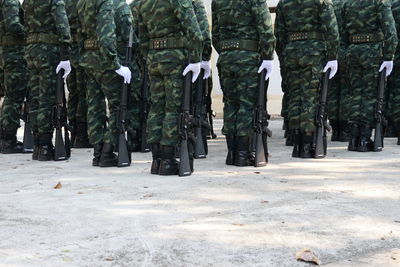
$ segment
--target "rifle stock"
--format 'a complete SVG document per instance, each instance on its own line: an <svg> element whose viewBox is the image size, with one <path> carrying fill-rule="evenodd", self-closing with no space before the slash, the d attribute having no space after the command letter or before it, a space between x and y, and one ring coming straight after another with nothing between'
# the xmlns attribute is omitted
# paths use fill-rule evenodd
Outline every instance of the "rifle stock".
<svg viewBox="0 0 400 267"><path fill-rule="evenodd" d="M24 103L23 114L22 118L25 124L24 127L23 146L23 153L32 153L34 144L33 139L32 128L31 130L29 111L29 101L30 103L29 90L26 95L25 101Z"/></svg>
<svg viewBox="0 0 400 267"><path fill-rule="evenodd" d="M202 110L203 104L203 81L204 71L201 71L201 73L196 84L197 84L194 101L194 108L195 130L195 137L194 154L194 158L197 159L206 158L206 153L204 143L203 132L202 127L203 129L203 122L202 124L203 118Z"/></svg>
<svg viewBox="0 0 400 267"><path fill-rule="evenodd" d="M180 137L181 135L180 146L180 153L179 172L179 176L187 176L191 175L190 159L189 152L189 146L188 148L189 142L188 143L189 135L189 126L191 118L190 117L190 105L192 72L189 72L185 77L185 81L184 85L183 96L182 110L179 121Z"/></svg>
<svg viewBox="0 0 400 267"><path fill-rule="evenodd" d="M386 68L380 73L379 80L379 84L377 97L377 101L375 111L375 119L376 121L374 137L374 150L375 152L379 152L383 150L384 144L384 137L383 124L384 120L383 113L384 100L385 88Z"/></svg>
<svg viewBox="0 0 400 267"><path fill-rule="evenodd" d="M216 116L214 111L212 109L212 95L211 97L212 91L212 86L210 86L211 80L207 79L204 86L205 86L206 98L206 108L208 116L208 120L210 129L210 134L212 139L216 139L217 137L217 136L214 131L213 122L213 118Z"/></svg>
<svg viewBox="0 0 400 267"><path fill-rule="evenodd" d="M322 84L321 88L319 104L316 117L316 121L317 127L315 141L315 158L324 158L327 153L327 139L326 132L329 128L326 121L326 110L327 98L329 87L329 77L331 70L329 69L323 76Z"/></svg>
<svg viewBox="0 0 400 267"><path fill-rule="evenodd" d="M56 101L54 108L53 107L54 124L56 132L54 161L67 160L69 156L67 150L66 143L62 134L62 128L67 124L66 119L66 107L64 106L65 102L64 80L63 78L64 72L62 69L57 75ZM65 137L67 140L68 136L66 133Z"/></svg>

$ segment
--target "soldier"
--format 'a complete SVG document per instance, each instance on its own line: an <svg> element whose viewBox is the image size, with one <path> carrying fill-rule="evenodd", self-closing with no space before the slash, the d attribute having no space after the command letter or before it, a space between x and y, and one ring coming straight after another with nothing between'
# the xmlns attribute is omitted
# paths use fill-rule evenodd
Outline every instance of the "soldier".
<svg viewBox="0 0 400 267"><path fill-rule="evenodd" d="M80 65L85 69L88 106L88 126L90 143L94 146L94 157L92 162L92 166L109 167L117 166L117 157L113 152L117 143L118 131L117 126L117 122L120 94L121 88L123 83L130 83L131 77L131 73L128 67L122 65L117 53L116 40L116 28L114 18L115 13L114 8L114 2L111 0L79 0L77 4L79 22L78 33L78 43L80 48L82 48ZM107 126L105 120L105 98L107 98L109 114Z"/></svg>
<svg viewBox="0 0 400 267"><path fill-rule="evenodd" d="M71 70L69 59L71 37L69 25L65 9L65 4L63 0L45 0L38 2L34 0L25 0L23 4L25 15L25 21L28 33L26 51L26 56L29 72L29 86L31 93L30 115L35 145L32 160L49 161L54 159L54 148L52 142L54 128L52 118L52 111L56 96L56 75L62 68L65 72L62 78L66 79Z"/></svg>
<svg viewBox="0 0 400 267"><path fill-rule="evenodd" d="M0 2L0 67L4 72L4 76L1 82L4 86L6 95L4 101L1 111L0 124L0 150L3 154L18 153L22 153L23 149L22 144L18 142L16 137L17 131L20 126L21 110L23 102L25 98L27 88L26 84L27 78L26 62L24 58L24 49L26 35L26 31L23 25L23 14L21 5L18 0L5 0Z"/></svg>
<svg viewBox="0 0 400 267"><path fill-rule="evenodd" d="M293 139L294 147L292 157L311 158L315 156L314 136L316 129L316 125L315 121L319 96L319 90L321 78L321 73L331 69L330 79L333 78L337 70L337 55L339 40L339 34L333 6L331 0L287 0L278 2L277 9L277 17L275 27L275 32L277 39L277 49L284 57L284 65L285 71L288 76L285 78L288 83L290 96L289 113L289 129L293 131Z"/></svg>
<svg viewBox="0 0 400 267"><path fill-rule="evenodd" d="M337 141L346 142L348 141L347 126L347 111L346 106L347 94L345 78L346 64L344 57L344 51L342 47L339 47L338 60L339 67L338 72L332 80L328 98L328 115L330 124L332 128L332 134L331 141ZM343 0L333 0L336 18L338 23L339 35L342 31L341 27L342 23L342 10Z"/></svg>
<svg viewBox="0 0 400 267"><path fill-rule="evenodd" d="M168 175L178 175L178 164L175 158L175 147L179 144L178 123L182 101L183 81L182 74L186 75L189 71L193 72L192 82L195 82L200 72L201 64L201 57L202 35L196 17L191 0L155 0L151 1L139 1L139 37L141 48L149 70L151 106L148 121L148 143L150 144L153 156L153 161L151 169L151 174Z"/></svg>
<svg viewBox="0 0 400 267"><path fill-rule="evenodd" d="M87 102L86 97L85 76L84 69L79 66L79 58L80 58L77 40L78 14L77 13L76 1L72 0L66 0L66 10L70 26L72 42L71 59L71 63L72 69L71 73L68 77L67 82L69 94L68 97L68 120L73 129L71 140L72 146L75 148L87 148L91 147L88 137L87 126Z"/></svg>
<svg viewBox="0 0 400 267"><path fill-rule="evenodd" d="M393 125L395 129L398 140L397 144L400 145L400 46L398 46L395 54L394 61L394 65L393 74L389 77L388 84L388 92L389 98L387 105L388 111L387 109L388 116L392 119ZM400 0L392 0L392 11L396 24L396 26L398 37L400 32Z"/></svg>
<svg viewBox="0 0 400 267"><path fill-rule="evenodd" d="M258 75L263 69L267 70L266 80L271 76L273 68L273 54L275 41L270 13L265 1L254 0L246 1L237 1L217 0L212 2L212 31L213 45L219 54L218 67L224 102L224 124L222 132L226 137L228 152L226 160L226 165L249 166L254 164L254 158L251 153L250 144L254 131L253 126L254 110L257 99Z"/></svg>
<svg viewBox="0 0 400 267"><path fill-rule="evenodd" d="M346 55L348 67L347 78L349 85L349 92L351 111L349 114L349 119L351 139L347 150L363 152L372 151L374 142L370 139L374 122L374 110L377 98L377 89L379 73L386 68L386 75L389 76L393 68L393 60L398 40L394 21L391 9L391 4L390 0L366 1L356 0L358 1L345 1L343 5L343 33L341 37L342 44L346 50Z"/></svg>

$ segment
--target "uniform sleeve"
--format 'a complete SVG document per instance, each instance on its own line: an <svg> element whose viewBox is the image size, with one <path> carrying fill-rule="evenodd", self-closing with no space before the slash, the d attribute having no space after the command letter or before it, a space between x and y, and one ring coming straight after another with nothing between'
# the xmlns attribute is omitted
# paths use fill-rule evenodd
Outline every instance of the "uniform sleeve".
<svg viewBox="0 0 400 267"><path fill-rule="evenodd" d="M142 13L140 12L140 8L139 6L138 19L138 28L139 36L140 48L140 52L144 59L146 60L149 49L150 41L148 30L144 22L142 17Z"/></svg>
<svg viewBox="0 0 400 267"><path fill-rule="evenodd" d="M19 3L18 0L9 0L11 1L6 1L4 2L3 15L5 23L5 27L7 31L20 38L25 38L26 34L26 32L23 25L22 26L22 22L20 19L20 12L21 8Z"/></svg>
<svg viewBox="0 0 400 267"><path fill-rule="evenodd" d="M96 32L99 39L100 48L100 52L108 59L110 63L110 67L115 70L119 69L121 66L117 55L116 44L116 34L115 32L116 28L114 20L114 13L113 4L112 0L97 0L98 5L97 8L98 8L97 19Z"/></svg>
<svg viewBox="0 0 400 267"><path fill-rule="evenodd" d="M176 6L175 13L176 17L178 18L180 22L182 27L186 30L187 38L189 44L188 51L189 49L190 62L200 62L201 58L202 36L199 25L197 21L193 6L191 0L169 0Z"/></svg>
<svg viewBox="0 0 400 267"><path fill-rule="evenodd" d="M271 16L267 5L265 0L253 0L252 9L253 17L254 17L259 36L259 41L261 56L262 60L273 60L273 54L275 47L275 37L273 32L273 28Z"/></svg>
<svg viewBox="0 0 400 267"><path fill-rule="evenodd" d="M283 15L281 2L279 2L277 6L276 13L275 27L276 45L276 51L281 61L282 59L282 54L285 48L287 42L286 37L285 24Z"/></svg>
<svg viewBox="0 0 400 267"><path fill-rule="evenodd" d="M219 53L221 52L220 47L220 39L219 26L217 13L215 3L213 0L212 5L212 43L217 52Z"/></svg>
<svg viewBox="0 0 400 267"><path fill-rule="evenodd" d="M57 33L59 38L60 46L60 56L61 56L60 60L68 60L70 54L71 48L70 43L71 45L71 39L70 28L65 8L65 2L62 0L53 0L52 11L53 18L56 24Z"/></svg>
<svg viewBox="0 0 400 267"><path fill-rule="evenodd" d="M378 13L381 24L382 30L384 35L383 56L383 60L390 61L394 59L394 56L398 42L398 40L395 23L391 9L391 2L388 0L379 1Z"/></svg>
<svg viewBox="0 0 400 267"><path fill-rule="evenodd" d="M338 26L333 5L331 0L321 0L320 18L322 23L327 49L327 59L328 61L337 59L338 50L339 46L339 35Z"/></svg>
<svg viewBox="0 0 400 267"><path fill-rule="evenodd" d="M211 44L211 35L208 20L207 13L204 5L202 1L203 0L194 0L193 3L194 10L196 14L197 20L199 24L200 29L202 33L203 42L202 53L202 60L205 61L209 61L211 58L212 49Z"/></svg>

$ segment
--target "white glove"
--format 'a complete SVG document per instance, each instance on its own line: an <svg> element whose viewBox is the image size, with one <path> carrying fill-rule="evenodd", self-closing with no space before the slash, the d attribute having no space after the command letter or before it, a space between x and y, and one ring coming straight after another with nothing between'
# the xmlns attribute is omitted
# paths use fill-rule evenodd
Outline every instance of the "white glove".
<svg viewBox="0 0 400 267"><path fill-rule="evenodd" d="M381 66L379 70L379 72L382 72L385 67L386 69L386 77L388 77L391 73L393 69L393 65L394 65L393 61L384 61Z"/></svg>
<svg viewBox="0 0 400 267"><path fill-rule="evenodd" d="M323 71L325 73L330 69L331 71L329 77L329 79L331 79L336 75L338 68L338 61L336 60L331 60L333 61L328 61Z"/></svg>
<svg viewBox="0 0 400 267"><path fill-rule="evenodd" d="M183 72L183 76L187 76L185 75L189 72L193 72L192 81L193 84L197 79L200 73L201 69L201 63L199 62L197 63L191 63L185 68Z"/></svg>
<svg viewBox="0 0 400 267"><path fill-rule="evenodd" d="M258 70L258 73L261 73L265 68L267 71L266 75L265 80L268 80L271 76L273 72L273 69L274 65L272 60L263 60L263 61Z"/></svg>
<svg viewBox="0 0 400 267"><path fill-rule="evenodd" d="M209 61L201 61L201 69L205 70L204 71L204 75L203 79L208 79L210 77L211 73L211 66Z"/></svg>
<svg viewBox="0 0 400 267"><path fill-rule="evenodd" d="M128 67L122 66L117 70L115 70L116 73L124 78L124 83L125 83L129 84L131 80L131 72Z"/></svg>
<svg viewBox="0 0 400 267"><path fill-rule="evenodd" d="M62 68L64 71L64 73L63 78L66 79L68 75L69 75L71 71L71 68L70 61L68 60L64 61L60 61L60 63L58 65L56 69L56 73L57 75Z"/></svg>

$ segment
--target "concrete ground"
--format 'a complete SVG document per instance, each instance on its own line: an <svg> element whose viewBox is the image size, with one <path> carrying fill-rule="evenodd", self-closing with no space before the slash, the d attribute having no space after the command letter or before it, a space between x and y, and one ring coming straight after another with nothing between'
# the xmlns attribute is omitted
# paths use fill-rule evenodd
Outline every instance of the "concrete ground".
<svg viewBox="0 0 400 267"><path fill-rule="evenodd" d="M400 266L400 146L395 146L395 139L388 139L383 153L362 153L347 152L345 143L330 143L328 158L320 160L291 159L291 148L284 146L280 120L271 121L274 136L270 141L270 165L264 168L241 168L226 166L224 160L226 150L223 138L211 141L209 158L196 161L196 173L189 177L162 177L149 174L151 154L135 153L133 165L128 168L103 169L91 167L91 150L74 150L71 160L64 162L32 162L29 155L0 155L0 266L231 266L310 266L295 260L296 251L307 248L315 252L324 266ZM59 181L63 186L59 189L53 188ZM217 127L221 127L221 121L216 121Z"/></svg>

